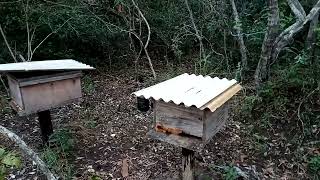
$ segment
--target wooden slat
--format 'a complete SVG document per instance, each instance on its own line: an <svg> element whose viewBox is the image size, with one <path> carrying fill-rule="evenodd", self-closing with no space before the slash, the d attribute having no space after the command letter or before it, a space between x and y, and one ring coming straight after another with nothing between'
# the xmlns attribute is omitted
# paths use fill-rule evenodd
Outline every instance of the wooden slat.
<svg viewBox="0 0 320 180"><path fill-rule="evenodd" d="M242 87L238 84L235 85L231 87L226 91L217 97L212 100L211 101L200 108L201 110L210 109L211 112L213 112L224 104L230 99L239 91L240 91Z"/></svg>
<svg viewBox="0 0 320 180"><path fill-rule="evenodd" d="M9 76L7 76L8 80L9 87L10 91L10 95L13 100L14 101L16 105L20 106L22 108L24 107L23 102L22 95L21 97L21 92L18 82L16 80Z"/></svg>
<svg viewBox="0 0 320 180"><path fill-rule="evenodd" d="M207 142L211 140L211 139L215 134L219 132L219 130L223 128L223 127L226 123L228 119L228 111L229 109L228 102L223 105L224 106L219 107L216 111L212 112L211 111L207 111L205 115L204 126L204 133L203 140Z"/></svg>
<svg viewBox="0 0 320 180"><path fill-rule="evenodd" d="M21 88L24 104L24 109L23 109L26 113L31 112L39 112L39 110L45 110L61 106L65 102L81 98L82 94L81 93L81 87L80 78L79 78L56 81L49 83L39 84L30 86L26 86Z"/></svg>
<svg viewBox="0 0 320 180"><path fill-rule="evenodd" d="M75 71L77 72L68 72L53 74L49 75L39 76L28 78L17 79L19 83L20 87L29 86L37 84L40 84L50 82L63 80L67 79L71 79L79 77L81 77L81 72L79 71Z"/></svg>
<svg viewBox="0 0 320 180"><path fill-rule="evenodd" d="M167 134L159 132L154 131L156 130L150 130L147 135L151 138L154 139L159 140L163 142L166 142L175 146L182 147L187 149L192 150L199 152L203 150L204 144L203 145L202 140L199 138L186 136L182 136L171 134Z"/></svg>
<svg viewBox="0 0 320 180"><path fill-rule="evenodd" d="M200 138L202 138L203 134L203 123L202 119L203 115L203 112L196 108L187 108L183 106L178 106L178 105L160 102L156 102L155 106L156 116L156 122L157 126L161 126L163 130L168 129L172 129L181 131L181 133L199 137Z"/></svg>
<svg viewBox="0 0 320 180"><path fill-rule="evenodd" d="M68 105L75 103L77 103L82 102L82 98L75 98L77 99L73 99L65 101L59 104L59 106L53 106L50 108L46 107L38 108L40 109L29 110L27 111L22 109L18 106L12 101L11 100L10 104L17 113L18 115L22 117L22 116L26 116L28 115L37 113L42 111L49 110L60 107Z"/></svg>

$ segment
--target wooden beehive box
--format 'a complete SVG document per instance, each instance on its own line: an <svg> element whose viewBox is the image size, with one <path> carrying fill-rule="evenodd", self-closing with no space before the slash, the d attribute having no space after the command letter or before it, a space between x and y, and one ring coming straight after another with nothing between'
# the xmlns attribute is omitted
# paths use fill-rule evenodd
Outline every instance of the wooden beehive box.
<svg viewBox="0 0 320 180"><path fill-rule="evenodd" d="M228 118L229 106L229 99L233 96L242 88L235 80L231 80L199 76L184 74L167 81L134 93L137 97L142 97L153 100L154 106L154 126L148 134L152 138L167 142L181 147L197 151L201 151L206 143L210 141L215 134L226 124Z"/></svg>
<svg viewBox="0 0 320 180"><path fill-rule="evenodd" d="M69 104L77 101L82 97L81 88L81 70L86 69L94 69L89 66L85 65L73 60L56 60L54 61L39 61L8 64L0 65L0 72L5 72L7 77L12 101L11 102L11 106L17 111L19 115L27 115Z"/></svg>

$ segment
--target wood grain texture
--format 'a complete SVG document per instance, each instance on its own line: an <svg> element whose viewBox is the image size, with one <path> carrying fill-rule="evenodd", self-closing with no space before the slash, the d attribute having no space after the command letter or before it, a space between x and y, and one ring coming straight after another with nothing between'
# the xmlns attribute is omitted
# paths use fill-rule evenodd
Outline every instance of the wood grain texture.
<svg viewBox="0 0 320 180"><path fill-rule="evenodd" d="M40 84L29 86L22 87L21 90L24 102L24 110L26 113L30 112L37 112L40 110L45 110L50 109L61 106L61 105L68 101L77 99L82 97L80 78L62 80L60 81L56 81L49 83Z"/></svg>
<svg viewBox="0 0 320 180"><path fill-rule="evenodd" d="M210 109L211 112L213 112L217 109L223 105L230 99L238 92L242 89L241 85L237 84L231 87L226 91L206 104L202 107L199 109L203 110Z"/></svg>
<svg viewBox="0 0 320 180"><path fill-rule="evenodd" d="M200 139L202 138L197 138L193 136L185 136L170 134L166 134L161 132L157 132L153 129L147 133L148 137L164 142L171 144L178 147L182 147L187 149L199 152L203 150L204 145L202 140Z"/></svg>
<svg viewBox="0 0 320 180"><path fill-rule="evenodd" d="M23 100L21 95L21 91L18 83L16 80L9 76L7 76L10 92L10 93L13 103L14 104L21 107L25 106L23 104Z"/></svg>
<svg viewBox="0 0 320 180"><path fill-rule="evenodd" d="M213 136L217 133L218 133L221 128L225 125L228 119L228 113L229 109L228 102L226 103L215 111L214 112L206 111L205 115L204 126L204 133L203 140L206 142L210 141Z"/></svg>
<svg viewBox="0 0 320 180"><path fill-rule="evenodd" d="M29 86L33 85L46 83L55 81L59 81L69 79L78 78L76 77L81 77L81 72L77 71L78 72L68 72L60 73L49 75L39 76L28 78L17 79L19 83L20 87Z"/></svg>
<svg viewBox="0 0 320 180"><path fill-rule="evenodd" d="M203 123L202 119L203 115L203 112L196 108L191 107L187 108L183 106L178 106L178 105L160 102L156 102L155 106L156 116L156 123L160 128L165 130L168 129L172 129L177 130L173 132L176 132L181 131L181 133L194 136L201 138L203 135Z"/></svg>

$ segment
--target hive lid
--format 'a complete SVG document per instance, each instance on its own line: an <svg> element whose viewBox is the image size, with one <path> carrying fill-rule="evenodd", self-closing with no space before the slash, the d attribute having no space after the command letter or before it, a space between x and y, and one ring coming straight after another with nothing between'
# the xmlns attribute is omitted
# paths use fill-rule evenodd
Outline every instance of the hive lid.
<svg viewBox="0 0 320 180"><path fill-rule="evenodd" d="M229 80L225 78L219 79L218 77L212 78L208 76L203 77L202 75L198 76L185 73L176 77L155 85L141 90L133 93L135 95L138 97L142 97L147 99L151 98L157 101L161 100L167 102L167 103L172 102L177 105L183 104L187 107L194 106L202 110L207 109L214 111L222 105L238 92L241 88L241 87L236 80Z"/></svg>
<svg viewBox="0 0 320 180"><path fill-rule="evenodd" d="M53 71L74 70L90 70L94 69L94 68L90 66L71 59L67 59L63 60L52 60L38 61L24 62L14 63L4 64L0 64L0 73L3 72L19 72L40 71Z"/></svg>

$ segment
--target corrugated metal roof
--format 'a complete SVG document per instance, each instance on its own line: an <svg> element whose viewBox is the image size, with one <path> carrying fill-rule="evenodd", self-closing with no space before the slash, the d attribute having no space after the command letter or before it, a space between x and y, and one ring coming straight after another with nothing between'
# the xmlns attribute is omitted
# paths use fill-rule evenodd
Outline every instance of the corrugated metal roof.
<svg viewBox="0 0 320 180"><path fill-rule="evenodd" d="M209 102L217 97L229 89L233 89L231 95L228 96L226 101L230 98L237 92L241 89L241 86L237 84L237 80L229 80L225 78L219 79L218 77L212 78L208 76L203 77L203 76L190 75L186 73L171 79L147 88L141 90L133 93L135 95L139 97L143 97L147 99L152 98L156 100L162 100L166 102L172 102L178 105L183 104L188 107L195 106L200 109L209 108L212 112L218 107L211 107ZM230 88L235 87L237 88Z"/></svg>
<svg viewBox="0 0 320 180"><path fill-rule="evenodd" d="M94 68L90 66L71 59L66 59L64 60L52 60L38 61L24 62L14 63L4 64L0 64L0 72L16 72L35 71L49 71L70 70L87 70L94 69Z"/></svg>

